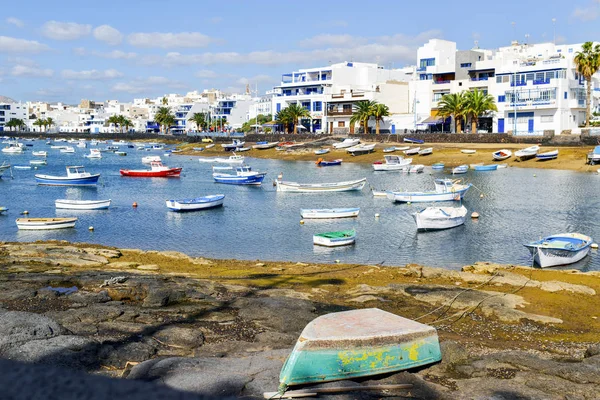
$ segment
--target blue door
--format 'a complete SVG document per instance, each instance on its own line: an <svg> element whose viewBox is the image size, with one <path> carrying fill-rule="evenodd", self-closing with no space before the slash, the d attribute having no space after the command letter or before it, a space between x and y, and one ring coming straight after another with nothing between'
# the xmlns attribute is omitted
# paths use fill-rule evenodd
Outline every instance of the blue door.
<svg viewBox="0 0 600 400"><path fill-rule="evenodd" d="M500 119L498 119L498 133L504 133L504 119L502 118Z"/></svg>
<svg viewBox="0 0 600 400"><path fill-rule="evenodd" d="M391 133L394 134L396 133L396 129L395 124L392 124L391 127Z"/></svg>
<svg viewBox="0 0 600 400"><path fill-rule="evenodd" d="M530 133L534 132L534 120L532 117L530 120L529 118L528 125L528 132Z"/></svg>

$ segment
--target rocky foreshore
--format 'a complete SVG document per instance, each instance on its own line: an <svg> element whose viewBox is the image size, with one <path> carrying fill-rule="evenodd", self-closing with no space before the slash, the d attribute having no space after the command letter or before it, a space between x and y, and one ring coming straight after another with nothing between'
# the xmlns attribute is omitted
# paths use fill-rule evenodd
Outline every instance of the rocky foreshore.
<svg viewBox="0 0 600 400"><path fill-rule="evenodd" d="M430 399L595 399L600 391L600 299L600 274L571 271L544 271L528 268L480 263L455 271L412 265L396 267L236 261L193 258L181 253L118 249L92 245L53 242L47 243L0 243L0 365L3 371L0 383L12 383L8 398L36 398L39 392L50 398L105 398L121 392L147 399L160 398L240 397L261 398L263 392L276 391L280 368L305 325L320 314L354 308L376 307L435 326L442 342L443 362L429 367L373 379L370 383L413 383L413 389L394 392L356 392L326 397L338 399L405 398ZM69 380L61 368L86 374ZM50 379L49 368L56 368L61 379ZM335 386L357 384L353 382L336 382Z"/></svg>

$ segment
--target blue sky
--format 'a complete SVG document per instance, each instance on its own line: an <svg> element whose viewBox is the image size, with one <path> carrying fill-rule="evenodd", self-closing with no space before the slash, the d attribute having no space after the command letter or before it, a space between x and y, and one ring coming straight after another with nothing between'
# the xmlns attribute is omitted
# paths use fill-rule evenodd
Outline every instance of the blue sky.
<svg viewBox="0 0 600 400"><path fill-rule="evenodd" d="M414 64L417 48L432 37L455 41L460 49L472 48L475 39L481 48L495 48L509 44L512 39L524 40L527 33L531 42L552 41L554 17L557 42L570 44L599 39L597 25L600 14L600 0L544 1L503 0L495 3L467 0L456 2L431 0L427 2L407 2L396 0L373 2L351 0L303 1L234 0L216 1L101 0L96 2L66 1L13 1L2 2L0 18L0 94L18 100L78 102L82 99L129 101L135 97L155 97L163 94L217 88L227 91L242 91L247 83L263 92L279 82L281 74L301 68L326 65L330 62L349 61L378 62L383 65L396 67Z"/></svg>

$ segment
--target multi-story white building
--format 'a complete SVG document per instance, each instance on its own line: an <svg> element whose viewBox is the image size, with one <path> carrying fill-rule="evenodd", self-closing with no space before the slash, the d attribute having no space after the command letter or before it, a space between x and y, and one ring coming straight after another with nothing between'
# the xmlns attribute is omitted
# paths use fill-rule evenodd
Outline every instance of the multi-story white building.
<svg viewBox="0 0 600 400"><path fill-rule="evenodd" d="M327 67L304 69L283 75L281 84L274 88L272 103L272 111L274 115L293 103L297 103L309 110L310 117L301 121L301 125L310 132L354 133L354 126L349 125L355 103L362 100L372 100L388 105L392 114L409 114L409 82L413 75L413 69L386 69L376 64L366 63L345 62L331 65ZM394 130L394 128L384 123L382 128Z"/></svg>
<svg viewBox="0 0 600 400"><path fill-rule="evenodd" d="M255 118L259 115L272 115L272 93L267 92L265 96L258 97L253 99L253 104L252 102L250 106L248 112L247 121Z"/></svg>
<svg viewBox="0 0 600 400"><path fill-rule="evenodd" d="M0 103L0 131L5 130L5 124L9 122L12 119L20 119L26 122L28 118L28 114L27 113L28 109L26 104L18 103Z"/></svg>

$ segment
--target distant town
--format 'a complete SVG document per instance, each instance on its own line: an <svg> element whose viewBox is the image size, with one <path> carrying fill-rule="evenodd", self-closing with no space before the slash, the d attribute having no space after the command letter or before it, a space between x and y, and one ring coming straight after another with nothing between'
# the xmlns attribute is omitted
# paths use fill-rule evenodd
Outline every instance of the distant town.
<svg viewBox="0 0 600 400"><path fill-rule="evenodd" d="M507 46L492 50L475 47L468 50L458 50L455 42L433 38L417 50L416 65L399 68L388 68L377 64L351 61L281 73L281 83L259 97L248 84L244 93L225 93L218 89L209 89L181 94L168 94L155 98L134 98L131 102L84 100L77 105L41 102L15 102L8 98L0 99L0 131L97 133L132 132L159 132L173 134L191 134L235 131L282 132L290 128L278 117L288 107L293 104L306 110L299 116L295 130L313 133L350 134L378 129L382 133L395 133L401 131L448 132L509 133L514 135L543 136L545 131L556 134L577 133L586 122L586 78L577 71L575 57L584 44L526 43L513 42ZM466 124L455 124L462 116L444 112L443 96L478 91L492 99L494 104ZM365 121L354 117L358 102L386 105L384 114ZM599 81L595 73L591 81L591 112L598 111Z"/></svg>

